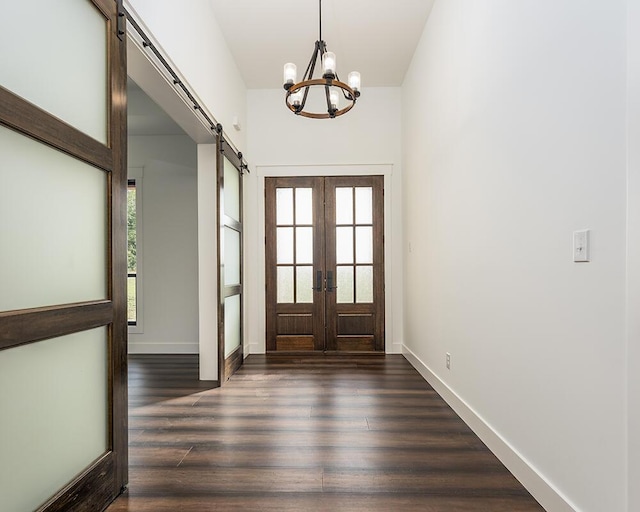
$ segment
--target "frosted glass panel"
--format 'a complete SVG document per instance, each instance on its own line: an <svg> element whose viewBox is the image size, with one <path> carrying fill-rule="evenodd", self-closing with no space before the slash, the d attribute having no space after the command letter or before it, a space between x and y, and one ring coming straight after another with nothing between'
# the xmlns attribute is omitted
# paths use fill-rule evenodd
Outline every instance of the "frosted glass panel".
<svg viewBox="0 0 640 512"><path fill-rule="evenodd" d="M372 187L356 187L355 191L356 203L356 224L373 224L372 215Z"/></svg>
<svg viewBox="0 0 640 512"><path fill-rule="evenodd" d="M293 188L278 188L276 191L276 221L277 225L293 225Z"/></svg>
<svg viewBox="0 0 640 512"><path fill-rule="evenodd" d="M293 258L294 254L293 228L277 228L277 263L281 264L291 263L295 262Z"/></svg>
<svg viewBox="0 0 640 512"><path fill-rule="evenodd" d="M241 315L241 307L240 294L224 298L224 313L225 351L225 358L241 345L241 325L240 321Z"/></svg>
<svg viewBox="0 0 640 512"><path fill-rule="evenodd" d="M373 263L373 227L356 227L356 263Z"/></svg>
<svg viewBox="0 0 640 512"><path fill-rule="evenodd" d="M294 303L294 267L277 267L277 303Z"/></svg>
<svg viewBox="0 0 640 512"><path fill-rule="evenodd" d="M309 266L298 266L296 269L296 303L313 303L313 267Z"/></svg>
<svg viewBox="0 0 640 512"><path fill-rule="evenodd" d="M105 327L0 351L0 462L0 483L1 509L8 512L29 511L37 508L107 450L107 331Z"/></svg>
<svg viewBox="0 0 640 512"><path fill-rule="evenodd" d="M92 137L103 143L107 143L107 27L105 17L88 1L68 0L45 1L39 0L21 0L2 3L3 24L0 36L2 85L6 88ZM38 37L31 37L25 34L26 27Z"/></svg>
<svg viewBox="0 0 640 512"><path fill-rule="evenodd" d="M225 226L224 231L224 281L225 285L235 285L240 284L240 270L241 266L240 255L240 233L237 231Z"/></svg>
<svg viewBox="0 0 640 512"><path fill-rule="evenodd" d="M224 199L223 201L225 214L239 222L240 220L240 175L238 171L229 160L225 156L224 161Z"/></svg>
<svg viewBox="0 0 640 512"><path fill-rule="evenodd" d="M336 224L353 224L353 188L349 187L336 187Z"/></svg>
<svg viewBox="0 0 640 512"><path fill-rule="evenodd" d="M338 303L354 303L354 276L353 267L348 266L346 267L337 267L337 289L336 291L337 295L336 299Z"/></svg>
<svg viewBox="0 0 640 512"><path fill-rule="evenodd" d="M301 264L309 264L313 263L313 227L298 227L296 230L296 263Z"/></svg>
<svg viewBox="0 0 640 512"><path fill-rule="evenodd" d="M313 206L312 197L312 188L296 188L296 224L313 224L312 215L312 210Z"/></svg>
<svg viewBox="0 0 640 512"><path fill-rule="evenodd" d="M336 263L354 263L353 231L353 227L338 227L336 230Z"/></svg>
<svg viewBox="0 0 640 512"><path fill-rule="evenodd" d="M0 127L0 311L26 308L107 298L106 278L107 256L106 233L107 225L106 176L104 172L11 130Z"/></svg>
<svg viewBox="0 0 640 512"><path fill-rule="evenodd" d="M373 266L358 266L356 269L356 303L373 303Z"/></svg>

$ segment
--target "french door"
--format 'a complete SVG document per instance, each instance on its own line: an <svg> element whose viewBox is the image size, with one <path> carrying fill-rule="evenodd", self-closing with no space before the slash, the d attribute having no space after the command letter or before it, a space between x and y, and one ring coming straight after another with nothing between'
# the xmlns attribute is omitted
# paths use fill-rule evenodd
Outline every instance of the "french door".
<svg viewBox="0 0 640 512"><path fill-rule="evenodd" d="M265 201L267 332L267 351L384 351L384 247L383 176L360 176L356 177L317 177L265 178Z"/></svg>

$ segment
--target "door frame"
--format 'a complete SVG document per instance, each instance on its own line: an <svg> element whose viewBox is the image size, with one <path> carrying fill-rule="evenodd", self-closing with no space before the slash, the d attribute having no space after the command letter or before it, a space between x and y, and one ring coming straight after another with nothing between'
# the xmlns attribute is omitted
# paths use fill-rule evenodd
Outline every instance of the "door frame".
<svg viewBox="0 0 640 512"><path fill-rule="evenodd" d="M384 176L384 233L385 237L384 262L385 290L384 302L385 312L385 353L402 353L403 340L401 316L402 312L402 247L400 186L399 179L393 164L356 164L352 165L312 165L256 166L255 202L246 201L253 210L255 223L247 222L247 238L254 241L251 246L247 245L246 251L255 251L256 257L246 269L251 274L245 286L252 288L244 290L252 299L247 305L245 318L251 318L251 325L245 323L245 342L249 353L266 353L266 303L264 290L266 282L265 229L265 177L324 176L328 177L380 175Z"/></svg>
<svg viewBox="0 0 640 512"><path fill-rule="evenodd" d="M347 353L352 352L383 353L385 341L384 254L384 175L326 176L265 177L265 209L266 349L268 353L297 352ZM353 217L349 223L341 224L337 218L336 190L344 186L353 193L359 187L368 187L372 192L371 221L363 224L371 226L372 261L358 262L356 250L350 265L337 261L336 230L341 226L350 226L352 241L355 244L357 228L356 200L353 196ZM293 268L311 268L313 276L313 300L299 302L297 291L292 302L278 302L278 270ZM309 229L312 224L313 260L298 262L297 249L293 250L292 261L279 263L278 229ZM278 190L310 190L312 194L311 219L300 223L297 214L288 222L280 223L278 217ZM373 273L373 302L357 301L357 268L363 265L370 267ZM354 301L339 302L338 270L346 266L353 270ZM357 322L373 317L373 323L367 328L361 325L356 329ZM339 324L349 322L343 326L351 330L348 334L339 332ZM298 199L292 196L294 209L301 207ZM281 321L285 322L283 333L279 326ZM336 285L331 284L335 272ZM298 279L292 275L295 284Z"/></svg>

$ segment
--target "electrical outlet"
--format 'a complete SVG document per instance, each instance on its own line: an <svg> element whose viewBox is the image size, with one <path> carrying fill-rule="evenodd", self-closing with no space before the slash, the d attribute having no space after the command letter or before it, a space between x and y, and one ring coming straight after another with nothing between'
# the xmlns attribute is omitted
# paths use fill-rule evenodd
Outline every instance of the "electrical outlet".
<svg viewBox="0 0 640 512"><path fill-rule="evenodd" d="M451 357L450 353L447 352L446 355L446 368L449 369L450 369L451 363Z"/></svg>

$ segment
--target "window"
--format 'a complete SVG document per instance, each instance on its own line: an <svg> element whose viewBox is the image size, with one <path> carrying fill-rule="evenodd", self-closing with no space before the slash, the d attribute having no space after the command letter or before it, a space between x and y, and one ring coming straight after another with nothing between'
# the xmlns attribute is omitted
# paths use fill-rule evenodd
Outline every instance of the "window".
<svg viewBox="0 0 640 512"><path fill-rule="evenodd" d="M143 334L143 277L142 273L143 267L143 214L142 200L143 168L135 168L129 167L128 172L127 209L127 306L128 331L131 334Z"/></svg>
<svg viewBox="0 0 640 512"><path fill-rule="evenodd" d="M127 267L128 271L127 288L128 324L131 326L137 326L137 307L138 309L137 291L137 200L136 179L128 179L127 204Z"/></svg>

